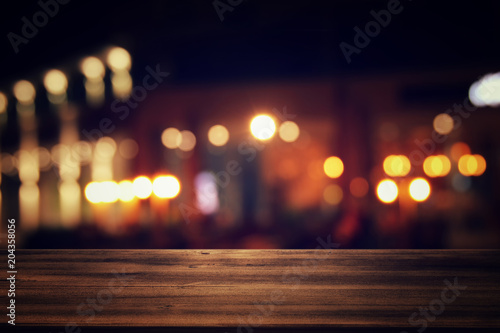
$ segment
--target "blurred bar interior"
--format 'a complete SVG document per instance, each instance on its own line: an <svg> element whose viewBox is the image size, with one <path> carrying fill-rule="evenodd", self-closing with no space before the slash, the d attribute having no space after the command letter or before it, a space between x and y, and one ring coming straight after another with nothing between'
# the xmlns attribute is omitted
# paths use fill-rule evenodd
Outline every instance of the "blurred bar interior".
<svg viewBox="0 0 500 333"><path fill-rule="evenodd" d="M16 218L24 248L315 248L316 237L328 235L343 248L498 248L500 244L499 194L500 102L499 46L478 32L499 30L499 4L487 0L481 16L466 6L455 2L448 16L439 16L445 5L431 4L435 11L430 15L425 9L431 2L405 3L402 11L385 30L347 64L338 45L353 38L353 27L368 22L370 10L383 9L387 1L285 2L247 1L227 12L222 22L211 2L145 1L140 3L111 1L104 4L94 3L58 5L58 14L15 54L10 48L4 52L0 85L1 219ZM29 17L41 8L36 3L16 6L2 27L21 30L23 14ZM431 17L417 35L411 25L423 20L425 14ZM459 29L447 40L439 40L447 30ZM473 36L459 34L474 25ZM464 29L452 24L468 18ZM2 240L6 237L6 224L2 223Z"/></svg>

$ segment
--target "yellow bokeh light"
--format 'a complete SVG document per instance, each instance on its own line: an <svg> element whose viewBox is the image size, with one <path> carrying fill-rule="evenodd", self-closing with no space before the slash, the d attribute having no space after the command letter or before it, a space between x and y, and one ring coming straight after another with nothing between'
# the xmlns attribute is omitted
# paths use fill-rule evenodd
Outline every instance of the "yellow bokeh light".
<svg viewBox="0 0 500 333"><path fill-rule="evenodd" d="M166 147L170 149L173 149L178 148L179 144L182 140L182 136L179 130L175 128L171 127L166 129L162 132L161 138L162 144Z"/></svg>
<svg viewBox="0 0 500 333"><path fill-rule="evenodd" d="M279 130L279 135L282 140L286 142L292 142L296 141L299 136L300 132L298 125L295 122L291 121L285 121L280 125Z"/></svg>
<svg viewBox="0 0 500 333"><path fill-rule="evenodd" d="M430 156L425 159L423 165L423 169L425 174L430 177L442 177L447 176L451 169L451 163L449 159L444 155L438 155L436 156Z"/></svg>
<svg viewBox="0 0 500 333"><path fill-rule="evenodd" d="M251 122L250 127L251 132L254 137L260 140L268 140L272 138L276 131L276 125L272 117L265 115L259 115L253 118Z"/></svg>
<svg viewBox="0 0 500 333"><path fill-rule="evenodd" d="M445 113L441 113L434 118L433 125L435 131L440 134L444 135L448 134L453 130L454 124L453 118L449 115Z"/></svg>
<svg viewBox="0 0 500 333"><path fill-rule="evenodd" d="M84 192L86 197L88 201L95 204L101 202L101 195L102 193L100 187L100 183L96 182L90 182L85 188Z"/></svg>
<svg viewBox="0 0 500 333"><path fill-rule="evenodd" d="M210 128L208 132L208 136L209 142L215 146L223 146L228 142L229 138L229 132L226 127L225 127L221 125L215 125Z"/></svg>
<svg viewBox="0 0 500 333"><path fill-rule="evenodd" d="M87 79L95 81L99 81L104 77L105 73L105 69L104 65L101 60L95 57L86 57L82 62L80 67L81 71Z"/></svg>
<svg viewBox="0 0 500 333"><path fill-rule="evenodd" d="M333 156L331 156L326 159L323 166L324 171L327 176L331 178L337 178L341 176L344 170L344 166L342 161L339 157Z"/></svg>
<svg viewBox="0 0 500 333"><path fill-rule="evenodd" d="M152 184L153 188L153 192L157 197L162 198L174 198L179 194L180 190L180 182L176 177L168 175L170 176L160 176L155 179Z"/></svg>
<svg viewBox="0 0 500 333"><path fill-rule="evenodd" d="M0 114L5 113L7 108L8 102L8 100L6 96L1 91L0 93Z"/></svg>
<svg viewBox="0 0 500 333"><path fill-rule="evenodd" d="M383 166L384 171L388 176L395 177L401 177L405 176L409 173L411 168L411 164L407 156L401 155L389 155L384 159Z"/></svg>
<svg viewBox="0 0 500 333"><path fill-rule="evenodd" d="M118 150L120 155L121 156L126 159L132 159L137 155L139 151L139 147L136 141L132 139L124 139L124 140L120 142Z"/></svg>
<svg viewBox="0 0 500 333"><path fill-rule="evenodd" d="M104 181L100 183L101 198L101 202L108 203L116 202L118 200L119 196L120 187L119 186L116 182L112 181Z"/></svg>
<svg viewBox="0 0 500 333"><path fill-rule="evenodd" d="M409 186L409 193L412 199L419 202L425 201L429 196L431 192L431 188L430 185L427 180L426 180L422 178L417 178L413 180L412 180Z"/></svg>
<svg viewBox="0 0 500 333"><path fill-rule="evenodd" d="M486 162L483 156L476 154L472 156L474 156L476 160L477 166L476 173L475 171L474 176L479 176L483 174L485 172L486 168Z"/></svg>
<svg viewBox="0 0 500 333"><path fill-rule="evenodd" d="M109 159L113 157L117 149L117 146L115 140L109 137L101 137L97 142L95 148L95 153L98 157L102 158Z"/></svg>
<svg viewBox="0 0 500 333"><path fill-rule="evenodd" d="M376 190L378 199L384 203L391 203L395 201L397 199L398 195L398 188L396 184L393 180L387 179L386 180L382 180L378 185Z"/></svg>
<svg viewBox="0 0 500 333"><path fill-rule="evenodd" d="M68 86L68 81L65 74L58 70L55 69L48 71L44 77L44 86L48 92L54 95L59 95L65 93Z"/></svg>
<svg viewBox="0 0 500 333"><path fill-rule="evenodd" d="M453 161L458 162L461 156L472 153L471 152L469 146L465 143L461 142L457 142L452 145L450 152L451 157Z"/></svg>
<svg viewBox="0 0 500 333"><path fill-rule="evenodd" d="M135 196L134 194L132 182L128 180L124 180L118 183L119 189L119 200L123 202L129 202L133 200Z"/></svg>
<svg viewBox="0 0 500 333"><path fill-rule="evenodd" d="M133 192L135 196L141 199L146 199L151 195L152 191L152 184L149 178L148 178L144 176L140 176L136 178L135 178L132 185L133 185Z"/></svg>
<svg viewBox="0 0 500 333"><path fill-rule="evenodd" d="M35 88L34 88L33 84L28 81L24 80L20 80L22 81L19 81L14 85L13 90L14 95L19 102L26 105L28 104L32 104L34 101L36 94Z"/></svg>
<svg viewBox="0 0 500 333"><path fill-rule="evenodd" d="M486 168L486 162L484 158L480 155L475 154L475 155L466 154L459 158L458 167L460 173L465 176L480 176L485 172Z"/></svg>
<svg viewBox="0 0 500 333"><path fill-rule="evenodd" d="M365 179L361 177L357 177L353 179L352 179L350 183L350 191L353 196L359 198L363 197L367 195L369 189L369 185L366 179Z"/></svg>
<svg viewBox="0 0 500 333"><path fill-rule="evenodd" d="M331 205L338 205L341 201L343 197L343 192L340 186L336 184L333 184L329 185L325 188L323 194L324 201Z"/></svg>
<svg viewBox="0 0 500 333"><path fill-rule="evenodd" d="M113 47L109 52L107 56L107 63L110 68L115 72L120 71L129 70L131 66L131 58L129 53L124 49L120 47Z"/></svg>
<svg viewBox="0 0 500 333"><path fill-rule="evenodd" d="M191 150L195 147L196 143L196 138L194 134L190 131L186 130L184 130L180 132L180 136L177 136L177 144L179 149L186 152Z"/></svg>

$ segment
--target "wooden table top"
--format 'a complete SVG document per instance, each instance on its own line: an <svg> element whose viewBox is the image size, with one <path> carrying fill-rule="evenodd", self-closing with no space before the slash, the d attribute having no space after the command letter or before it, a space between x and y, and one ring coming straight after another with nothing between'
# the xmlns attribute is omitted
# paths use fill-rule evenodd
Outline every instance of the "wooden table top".
<svg viewBox="0 0 500 333"><path fill-rule="evenodd" d="M16 326L87 327L189 327L236 328L232 332L252 332L265 328L327 328L332 329L403 328L414 333L425 325L431 328L500 328L500 250L334 250L25 250L17 251L16 312ZM0 282L0 288L5 291L8 286L5 280Z"/></svg>

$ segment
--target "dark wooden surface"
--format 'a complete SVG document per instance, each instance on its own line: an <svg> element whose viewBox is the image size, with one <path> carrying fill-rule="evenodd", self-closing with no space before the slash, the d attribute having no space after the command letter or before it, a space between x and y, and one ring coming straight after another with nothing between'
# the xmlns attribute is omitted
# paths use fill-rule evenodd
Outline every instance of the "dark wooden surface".
<svg viewBox="0 0 500 333"><path fill-rule="evenodd" d="M444 311L428 324L429 328L500 328L500 251L482 250L336 250L312 250L25 250L17 252L17 325L62 327L71 322L80 327L114 327L118 332L122 326L151 327L210 327L222 332L229 331L216 328L240 328L242 332L250 332L246 327L257 329L293 329L310 328L344 330L378 328L408 328L415 332L421 325L410 325L408 318L421 307L429 307L430 302L441 297L445 279L467 286L454 301L446 305ZM3 299L8 288L5 280L0 282ZM89 303L97 303L92 317ZM117 271L122 277L117 279Z"/></svg>

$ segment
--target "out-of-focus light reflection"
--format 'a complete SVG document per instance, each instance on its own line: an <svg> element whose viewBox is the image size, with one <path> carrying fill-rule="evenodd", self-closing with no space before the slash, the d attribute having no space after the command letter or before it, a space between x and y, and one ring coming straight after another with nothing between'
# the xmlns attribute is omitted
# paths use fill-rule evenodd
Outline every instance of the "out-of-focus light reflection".
<svg viewBox="0 0 500 333"><path fill-rule="evenodd" d="M339 157L333 156L331 156L326 159L323 166L324 171L327 176L331 178L337 178L341 176L344 170L344 166L342 161Z"/></svg>
<svg viewBox="0 0 500 333"><path fill-rule="evenodd" d="M279 130L279 135L282 140L286 142L292 142L296 141L299 136L300 132L299 127L295 122L291 121L285 121L280 125Z"/></svg>
<svg viewBox="0 0 500 333"><path fill-rule="evenodd" d="M132 139L126 139L122 141L121 142L118 149L120 156L121 156L126 159L133 159L138 154L139 148L139 147L136 141Z"/></svg>
<svg viewBox="0 0 500 333"><path fill-rule="evenodd" d="M216 181L214 177L211 173L207 172L201 172L196 176L195 180L196 204L197 208L205 215L214 214L219 208L219 199L217 189Z"/></svg>
<svg viewBox="0 0 500 333"><path fill-rule="evenodd" d="M178 179L173 176L170 175L166 176L160 176L154 179L152 186L153 193L160 198L175 198L179 194L180 190L180 183Z"/></svg>
<svg viewBox="0 0 500 333"><path fill-rule="evenodd" d="M324 201L331 205L338 205L341 201L343 197L343 192L340 186L336 184L330 184L324 189L323 194Z"/></svg>
<svg viewBox="0 0 500 333"><path fill-rule="evenodd" d="M451 163L449 159L444 155L437 155L435 156L430 156L425 159L423 165L423 169L426 175L430 177L443 177L449 174L451 167Z"/></svg>
<svg viewBox="0 0 500 333"><path fill-rule="evenodd" d="M39 164L39 168L43 171L45 171L49 170L52 164L52 161L50 152L46 148L42 147L36 147L32 152L32 156L36 159L37 159Z"/></svg>
<svg viewBox="0 0 500 333"><path fill-rule="evenodd" d="M11 176L15 174L17 170L16 165L18 162L15 157L10 154L6 153L2 153L1 158L1 164L0 162L1 168L1 172L3 173Z"/></svg>
<svg viewBox="0 0 500 333"><path fill-rule="evenodd" d="M60 200L60 207L61 221L65 227L71 227L76 225L80 221L81 217L80 211L81 203L80 185L74 180L67 180L62 182L59 186Z"/></svg>
<svg viewBox="0 0 500 333"><path fill-rule="evenodd" d="M460 157L458 164L458 168L460 173L465 176L480 176L485 172L486 168L486 162L483 156L477 154L473 155L467 154Z"/></svg>
<svg viewBox="0 0 500 333"><path fill-rule="evenodd" d="M409 173L411 168L411 164L409 160L406 156L402 155L389 155L384 159L383 166L384 171L388 176L395 177L401 177L405 176Z"/></svg>
<svg viewBox="0 0 500 333"><path fill-rule="evenodd" d="M184 130L180 132L180 138L179 136L177 137L178 141L177 144L179 149L186 152L191 150L195 147L196 143L196 138L194 134L190 131L186 130Z"/></svg>
<svg viewBox="0 0 500 333"><path fill-rule="evenodd" d="M119 200L123 202L129 202L133 200L135 196L134 194L133 185L131 181L127 180L122 180L124 181L119 182Z"/></svg>
<svg viewBox="0 0 500 333"><path fill-rule="evenodd" d="M0 114L5 113L7 108L8 102L8 100L4 93L0 92Z"/></svg>
<svg viewBox="0 0 500 333"><path fill-rule="evenodd" d="M105 74L105 69L104 65L101 60L95 57L91 56L92 57L88 57L83 60L80 67L81 71L87 79L92 80L100 81L104 76Z"/></svg>
<svg viewBox="0 0 500 333"><path fill-rule="evenodd" d="M452 159L454 162L458 162L461 156L472 153L471 152L470 147L465 143L461 142L457 142L452 145L452 146L450 150L450 155Z"/></svg>
<svg viewBox="0 0 500 333"><path fill-rule="evenodd" d="M357 177L353 179L352 179L350 183L350 191L353 196L359 198L363 197L367 195L369 189L369 185L366 179L365 179L361 177Z"/></svg>
<svg viewBox="0 0 500 333"><path fill-rule="evenodd" d="M35 88L34 88L33 84L28 81L24 80L20 80L22 81L19 81L14 85L13 90L14 95L19 102L20 103L26 105L32 104L34 101L36 94Z"/></svg>
<svg viewBox="0 0 500 333"><path fill-rule="evenodd" d="M112 138L108 137L103 137L98 140L95 147L95 154L99 157L107 159L113 157L116 151L117 147L116 143Z"/></svg>
<svg viewBox="0 0 500 333"><path fill-rule="evenodd" d="M251 120L250 129L253 136L259 140L267 140L271 139L274 135L276 131L276 125L272 117L265 115L258 115Z"/></svg>
<svg viewBox="0 0 500 333"><path fill-rule="evenodd" d="M78 141L71 146L71 152L72 158L78 160L82 166L90 163L92 160L92 146L89 142L85 141Z"/></svg>
<svg viewBox="0 0 500 333"><path fill-rule="evenodd" d="M34 183L22 183L19 189L20 216L23 223L23 231L29 231L38 228L39 218L39 202L40 192L38 186Z"/></svg>
<svg viewBox="0 0 500 333"><path fill-rule="evenodd" d="M474 82L471 86L469 90L469 98L472 103L476 106L482 107L483 106L495 106L500 105L500 73L486 75L478 81Z"/></svg>
<svg viewBox="0 0 500 333"><path fill-rule="evenodd" d="M84 192L85 194L86 199L90 202L96 204L101 202L102 193L100 187L100 183L98 182L90 182L85 188Z"/></svg>
<svg viewBox="0 0 500 333"><path fill-rule="evenodd" d="M170 128L165 129L162 133L161 138L162 144L166 147L170 149L173 149L178 148L179 144L182 140L182 136L180 132L177 128L170 127Z"/></svg>
<svg viewBox="0 0 500 333"><path fill-rule="evenodd" d="M131 66L131 58L129 52L124 49L120 47L114 47L108 52L107 59L107 63L110 68L115 72L122 71L128 71Z"/></svg>
<svg viewBox="0 0 500 333"><path fill-rule="evenodd" d="M100 183L100 191L102 191L101 196L101 202L108 203L112 203L117 201L119 197L119 193L120 189L119 185L116 182L112 181L104 181Z"/></svg>
<svg viewBox="0 0 500 333"><path fill-rule="evenodd" d="M229 138L229 132L226 127L225 127L221 125L215 125L210 128L208 132L208 136L209 142L215 146L223 146L228 142Z"/></svg>
<svg viewBox="0 0 500 333"><path fill-rule="evenodd" d="M433 124L434 130L438 133L444 135L448 134L453 130L454 124L453 118L449 115L445 113L442 113L437 115L434 119Z"/></svg>
<svg viewBox="0 0 500 333"><path fill-rule="evenodd" d="M421 178L417 178L413 180L412 180L409 186L409 193L412 199L418 202L422 202L426 200L429 196L431 192L431 188L429 183L425 179Z"/></svg>
<svg viewBox="0 0 500 333"><path fill-rule="evenodd" d="M132 78L128 72L124 71L120 72L112 73L111 78L113 92L114 96L118 98L123 99L127 98L130 94L132 90L133 83Z"/></svg>
<svg viewBox="0 0 500 333"><path fill-rule="evenodd" d="M153 188L152 184L150 179L144 176L140 176L136 178L135 178L133 182L133 189L134 195L140 199L146 199L151 196L151 195Z"/></svg>
<svg viewBox="0 0 500 333"><path fill-rule="evenodd" d="M386 180L382 180L378 185L376 190L378 199L384 203L391 203L395 201L397 199L398 195L398 188L396 184L393 180L387 179Z"/></svg>
<svg viewBox="0 0 500 333"><path fill-rule="evenodd" d="M60 95L65 93L68 86L68 81L65 74L59 70L55 69L48 71L44 77L44 86L48 92L54 95Z"/></svg>
<svg viewBox="0 0 500 333"><path fill-rule="evenodd" d="M38 182L39 178L39 173L38 160L34 158L34 157L31 153L27 151L21 150L18 155L19 161L19 177L22 183L34 183Z"/></svg>

